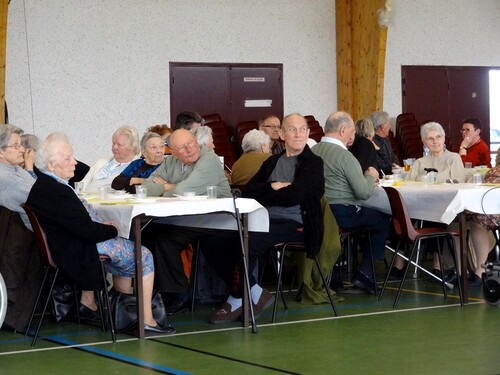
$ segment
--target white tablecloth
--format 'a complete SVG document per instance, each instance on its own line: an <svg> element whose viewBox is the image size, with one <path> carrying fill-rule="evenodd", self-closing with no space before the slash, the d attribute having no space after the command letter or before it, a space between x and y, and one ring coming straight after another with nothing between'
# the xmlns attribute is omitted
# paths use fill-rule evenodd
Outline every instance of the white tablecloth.
<svg viewBox="0 0 500 375"><path fill-rule="evenodd" d="M100 204L98 200L89 202L103 220L115 223L119 228L119 235L125 238L129 237L132 219L136 216L142 214L160 219L162 223L168 223L185 226L219 229L236 229L237 224L233 215L235 210L232 198L209 199L199 200L182 200L178 198L157 198L154 203L123 203L109 204L113 202L106 201L107 204ZM269 228L269 219L267 210L254 199L236 198L238 208L241 214L248 213L248 227L249 231L267 232Z"/></svg>
<svg viewBox="0 0 500 375"><path fill-rule="evenodd" d="M421 183L413 182L407 182L397 188L404 200L411 218L437 222L441 222L447 224L451 223L457 215L465 210L479 213L500 214L500 186L494 186L476 185L467 183L455 184L437 184L429 186L425 186ZM382 187L376 187L372 196L367 200L358 202L360 206L375 208L387 213L391 213L389 202L386 194Z"/></svg>

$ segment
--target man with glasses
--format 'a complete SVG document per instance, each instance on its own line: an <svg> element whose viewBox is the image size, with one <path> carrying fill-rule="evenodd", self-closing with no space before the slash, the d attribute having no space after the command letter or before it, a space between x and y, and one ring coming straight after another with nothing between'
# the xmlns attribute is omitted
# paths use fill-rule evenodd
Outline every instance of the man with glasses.
<svg viewBox="0 0 500 375"><path fill-rule="evenodd" d="M250 180L243 191L243 197L255 199L268 210L270 221L269 233L253 232L249 234L249 278L251 298L254 305L254 312L257 316L274 301L270 292L258 286L253 272L257 264L257 260L267 252L273 245L284 242L306 242L310 256L318 254L324 230L322 209L320 200L324 193L323 161L313 154L307 144L309 131L306 119L298 114L292 114L285 117L279 133L285 144L285 150L279 155L273 155L264 162L258 171ZM202 249L206 257L229 287L231 294L223 305L211 315L210 321L214 324L228 323L239 319L242 313L243 279L240 268L241 252L238 235L233 232L211 237L202 242Z"/></svg>
<svg viewBox="0 0 500 375"><path fill-rule="evenodd" d="M177 115L175 123L172 127L173 130L181 129L185 129L189 130L204 126L205 122L204 120L198 113L189 111L184 111Z"/></svg>
<svg viewBox="0 0 500 375"><path fill-rule="evenodd" d="M204 148L200 148L194 135L186 129L178 129L171 134L170 141L173 156L168 156L143 184L147 188L148 196L160 196L169 197L177 195L183 195L188 192L197 195L207 195L207 186L217 186L217 197L231 197L230 187L225 175L218 156L210 150ZM189 243L194 243L207 232L202 229L181 227L161 224L157 226L149 225L143 234L154 255L156 272L155 283L157 288L164 296L168 295L166 303L167 313L172 314L188 310L188 280L184 272L181 252ZM150 245L156 235L156 246Z"/></svg>
<svg viewBox="0 0 500 375"><path fill-rule="evenodd" d="M273 155L281 153L284 149L285 145L282 139L280 139L280 133L281 123L278 117L274 115L269 115L259 120L259 130L261 130L268 134L270 138L270 150Z"/></svg>
<svg viewBox="0 0 500 375"><path fill-rule="evenodd" d="M377 167L379 174L392 174L392 167L398 167L399 160L392 148L389 138L391 127L390 119L388 113L383 111L376 111L371 114L370 118L373 124L375 130L375 134L372 141L380 148L377 153Z"/></svg>
<svg viewBox="0 0 500 375"><path fill-rule="evenodd" d="M491 157L489 148L481 138L481 132L483 128L481 121L477 118L469 118L463 121L462 126L461 133L463 140L460 145L458 152L464 164L467 162L471 162L473 167L481 165L484 165L491 169Z"/></svg>

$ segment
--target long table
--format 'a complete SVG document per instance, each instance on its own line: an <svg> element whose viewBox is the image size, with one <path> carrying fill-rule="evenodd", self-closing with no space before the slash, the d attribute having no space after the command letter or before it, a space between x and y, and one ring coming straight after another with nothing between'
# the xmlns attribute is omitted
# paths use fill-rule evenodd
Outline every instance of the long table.
<svg viewBox="0 0 500 375"><path fill-rule="evenodd" d="M460 256L461 266L460 273L462 290L464 298L464 302L468 303L467 266L467 251L466 234L467 228L464 211L469 211L478 213L495 214L500 214L500 186L487 184L477 185L469 183L425 185L419 182L405 182L400 186L396 187L404 199L410 218L450 224L457 216L459 225L460 243ZM387 195L382 187L376 187L371 197L367 200L357 202L361 206L374 208L389 214L391 210Z"/></svg>
<svg viewBox="0 0 500 375"><path fill-rule="evenodd" d="M207 228L237 230L233 198L208 199L160 198L148 198L142 203L131 200L108 200L104 201L88 200L103 220L111 222L118 226L119 235L125 238L134 237L135 241L136 289L138 312L138 338L144 338L144 328L142 276L141 237L142 221L155 219L165 223L186 226ZM248 249L248 231L265 232L269 231L269 217L266 209L253 199L237 198L237 207L243 218L244 241L246 249ZM243 323L248 324L247 308L244 308ZM245 306L249 302L244 298Z"/></svg>

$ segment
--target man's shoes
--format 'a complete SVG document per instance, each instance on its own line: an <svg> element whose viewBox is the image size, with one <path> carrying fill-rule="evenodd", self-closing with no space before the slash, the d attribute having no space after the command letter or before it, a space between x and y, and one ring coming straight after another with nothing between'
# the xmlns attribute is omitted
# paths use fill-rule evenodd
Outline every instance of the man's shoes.
<svg viewBox="0 0 500 375"><path fill-rule="evenodd" d="M375 294L376 290L378 292L379 289L372 280L370 280L367 276L362 273L358 271L352 280L352 284L358 288L361 289L370 294Z"/></svg>
<svg viewBox="0 0 500 375"><path fill-rule="evenodd" d="M170 316L186 312L190 310L190 304L189 300L185 301L174 300L165 309L166 314Z"/></svg>
<svg viewBox="0 0 500 375"><path fill-rule="evenodd" d="M469 276L468 282L468 286L471 287L478 287L482 286L482 278L473 272L471 272Z"/></svg>
<svg viewBox="0 0 500 375"><path fill-rule="evenodd" d="M404 269L401 269L401 270L396 267L393 266L390 271L389 276L389 280L401 280L403 277L404 273Z"/></svg>
<svg viewBox="0 0 500 375"><path fill-rule="evenodd" d="M221 324L233 322L239 319L242 314L242 308L241 306L235 310L231 312L231 306L229 303L225 302L219 309L213 312L210 318L210 323L215 324Z"/></svg>
<svg viewBox="0 0 500 375"><path fill-rule="evenodd" d="M81 303L79 303L79 314L81 319L84 320L92 322L96 321L100 318L99 317L98 311L94 311L89 308Z"/></svg>
<svg viewBox="0 0 500 375"><path fill-rule="evenodd" d="M262 288L262 292L257 304L253 304L254 315L256 320L259 317L263 310L269 307L273 304L274 300L274 296L267 290Z"/></svg>
<svg viewBox="0 0 500 375"><path fill-rule="evenodd" d="M176 333L176 331L174 327L170 325L160 326L161 325L152 326L145 324L144 327L145 334L153 336L154 335L170 335Z"/></svg>
<svg viewBox="0 0 500 375"><path fill-rule="evenodd" d="M457 285L458 283L458 273L455 271L457 270L453 270L444 278L445 283L453 285Z"/></svg>

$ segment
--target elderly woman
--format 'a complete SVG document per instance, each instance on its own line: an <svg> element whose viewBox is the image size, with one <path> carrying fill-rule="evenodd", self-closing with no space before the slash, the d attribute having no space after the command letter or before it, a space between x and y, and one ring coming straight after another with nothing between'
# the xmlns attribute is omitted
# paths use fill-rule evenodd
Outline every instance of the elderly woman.
<svg viewBox="0 0 500 375"><path fill-rule="evenodd" d="M421 138L423 143L429 150L429 155L423 157L416 160L412 166L405 180L419 181L423 175L432 171L436 173L436 182L444 182L447 180L456 180L460 182L465 182L465 171L460 156L456 153L446 150L445 145L445 132L441 125L435 122L430 122L423 125L420 130Z"/></svg>
<svg viewBox="0 0 500 375"><path fill-rule="evenodd" d="M192 134L196 137L197 140L199 145L206 148L210 150L214 150L215 148L212 132L213 134L213 132L211 128L207 126L201 126L203 127L194 128L190 130Z"/></svg>
<svg viewBox="0 0 500 375"><path fill-rule="evenodd" d="M372 121L368 118L362 118L355 122L356 133L353 144L349 146L349 150L359 162L364 173L370 166L377 169L377 150L381 149L372 141L375 133ZM385 156L381 154L381 158Z"/></svg>
<svg viewBox="0 0 500 375"><path fill-rule="evenodd" d="M14 212L18 212L27 228L32 229L24 210L20 206L21 203L25 203L31 188L35 182L33 175L34 153L26 152L21 139L22 130L12 125L0 125L0 205Z"/></svg>
<svg viewBox="0 0 500 375"><path fill-rule="evenodd" d="M248 132L243 138L242 143L243 155L233 164L231 179L231 183L235 185L244 185L256 174L263 162L271 156L270 151L270 136L263 131L254 129Z"/></svg>
<svg viewBox="0 0 500 375"><path fill-rule="evenodd" d="M126 169L132 160L137 159L140 151L138 130L131 126L126 125L117 129L112 136L112 149L113 157L100 159L92 166L87 174L82 181L83 185L82 190L89 192L97 192L102 187L110 187L113 179Z"/></svg>
<svg viewBox="0 0 500 375"><path fill-rule="evenodd" d="M54 259L62 271L83 290L79 309L82 316L91 319L95 318L96 304L92 290L103 288L99 267L99 254L105 254L112 260L106 264L107 271L113 275L114 289L119 292L131 293L131 279L135 274L134 251L134 243L117 236L117 230L114 225L102 222L95 211L83 200L79 199L72 187L68 185L68 180L73 176L76 164L72 148L64 134L54 133L46 139L37 153L36 166L40 172L27 200L27 205L34 211L46 233L48 242ZM168 334L176 331L170 326L162 327L153 319L151 304L154 276L153 257L147 248L142 249L144 299L145 332L160 334Z"/></svg>
<svg viewBox="0 0 500 375"><path fill-rule="evenodd" d="M171 134L173 130L165 124L160 124L162 125L156 125L152 126L147 129L147 132L151 132L159 134L162 139L164 142L165 148L164 152L167 156L167 154L171 154L171 149L168 144L169 139Z"/></svg>
<svg viewBox="0 0 500 375"><path fill-rule="evenodd" d="M164 158L164 141L157 133L147 132L141 139L141 145L142 157L131 162L125 170L116 177L112 182L111 187L117 190L124 190L130 193L135 193L135 186L143 183L160 164Z"/></svg>

